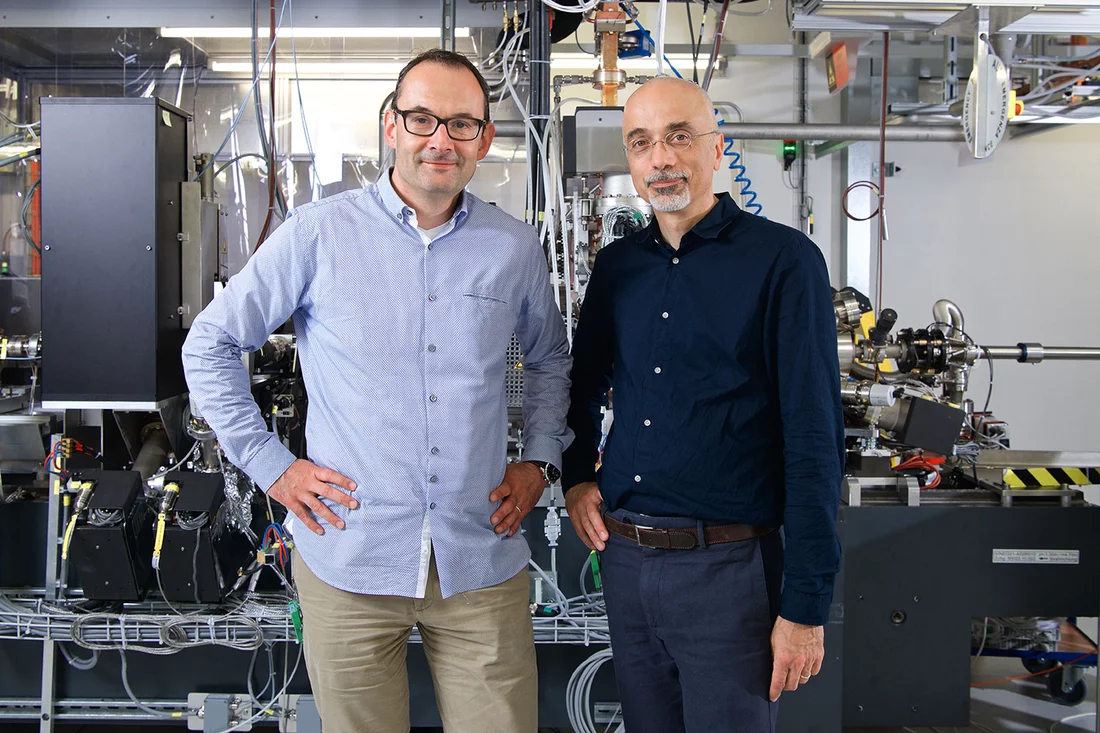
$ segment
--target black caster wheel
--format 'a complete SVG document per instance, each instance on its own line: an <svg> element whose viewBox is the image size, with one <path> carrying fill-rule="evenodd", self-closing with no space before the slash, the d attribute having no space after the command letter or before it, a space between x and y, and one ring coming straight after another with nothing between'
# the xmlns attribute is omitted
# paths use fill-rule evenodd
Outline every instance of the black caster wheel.
<svg viewBox="0 0 1100 733"><path fill-rule="evenodd" d="M1084 679L1080 679L1067 691L1062 688L1064 668L1060 668L1049 674L1047 678L1048 691L1054 701L1067 706L1075 706L1082 702L1087 695L1087 687Z"/></svg>
<svg viewBox="0 0 1100 733"><path fill-rule="evenodd" d="M1058 665L1052 660L1033 658L1024 658L1022 661L1023 665L1028 672L1034 674L1044 672Z"/></svg>

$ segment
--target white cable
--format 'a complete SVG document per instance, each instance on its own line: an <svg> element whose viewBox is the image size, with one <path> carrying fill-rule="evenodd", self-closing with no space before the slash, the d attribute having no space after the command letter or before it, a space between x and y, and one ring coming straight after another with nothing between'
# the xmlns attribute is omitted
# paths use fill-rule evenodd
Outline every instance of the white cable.
<svg viewBox="0 0 1100 733"><path fill-rule="evenodd" d="M140 701L134 694L129 684L127 670L127 660L125 650L119 649L121 661L121 677L124 688L131 701L140 709L156 717L169 718L179 717L175 713L151 708Z"/></svg>
<svg viewBox="0 0 1100 733"><path fill-rule="evenodd" d="M64 642L58 642L58 647L68 664L74 668L83 671L88 671L95 667L98 663L100 654L99 650L92 650L92 655L88 658L80 658L71 653Z"/></svg>
<svg viewBox="0 0 1100 733"><path fill-rule="evenodd" d="M1049 733L1054 733L1059 726L1063 726L1068 722L1094 716L1098 713L1094 712L1088 712L1068 716L1052 724L1049 729Z"/></svg>
<svg viewBox="0 0 1100 733"><path fill-rule="evenodd" d="M591 703L591 688L597 672L603 664L612 659L612 651L610 647L597 652L584 661L574 670L567 684L566 695L567 716L575 733L597 733Z"/></svg>
<svg viewBox="0 0 1100 733"><path fill-rule="evenodd" d="M762 11L740 11L732 9L727 9L728 14L746 17L752 17L761 16L769 12L773 6L773 0L769 0L767 5Z"/></svg>
<svg viewBox="0 0 1100 733"><path fill-rule="evenodd" d="M665 36L667 21L667 0L660 0L658 10L657 20L655 32L657 71L657 76L664 75L665 52L664 54L665 42Z"/></svg>
<svg viewBox="0 0 1100 733"><path fill-rule="evenodd" d="M573 6L565 6L551 0L542 0L544 4L551 8L562 12L575 14L588 12L598 7L603 0L590 0L587 2L581 2L577 5Z"/></svg>
<svg viewBox="0 0 1100 733"><path fill-rule="evenodd" d="M40 127L41 123L40 121L27 124L23 124L17 123L2 112L0 112L0 119L2 119L10 125L19 129L30 129Z"/></svg>
<svg viewBox="0 0 1100 733"><path fill-rule="evenodd" d="M155 474L148 479L148 481L152 481L155 479L161 478L171 472L177 470L189 460L196 451L200 445L197 440L179 462L161 472Z"/></svg>
<svg viewBox="0 0 1100 733"><path fill-rule="evenodd" d="M282 688L272 698L276 700L282 697L288 689L300 665L302 658L304 649L304 645L299 645L299 653L295 665L289 674L285 677L285 683ZM258 712L249 718L241 721L234 725L220 732L221 733L232 733L235 731L240 730L242 726L251 725L269 713L266 708L261 708Z"/></svg>

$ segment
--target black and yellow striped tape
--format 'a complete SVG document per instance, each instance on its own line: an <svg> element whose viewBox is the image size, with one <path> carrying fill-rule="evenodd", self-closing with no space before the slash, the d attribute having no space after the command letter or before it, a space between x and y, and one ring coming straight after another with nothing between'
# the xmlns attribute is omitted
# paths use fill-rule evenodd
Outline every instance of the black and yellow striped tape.
<svg viewBox="0 0 1100 733"><path fill-rule="evenodd" d="M1100 469L1094 468L1031 468L1029 469L1009 469L1004 472L1004 482L1008 487L1020 489L1055 488L1065 485L1074 486L1080 486L1100 484Z"/></svg>

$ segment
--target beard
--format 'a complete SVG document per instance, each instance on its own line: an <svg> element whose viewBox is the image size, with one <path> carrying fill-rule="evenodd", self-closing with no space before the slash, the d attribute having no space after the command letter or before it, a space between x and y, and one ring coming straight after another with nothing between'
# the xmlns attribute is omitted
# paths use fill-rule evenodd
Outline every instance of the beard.
<svg viewBox="0 0 1100 733"><path fill-rule="evenodd" d="M653 209L663 212L673 212L685 209L691 202L691 197L687 182L687 174L680 172L662 170L650 174L644 179L647 184L651 184L655 182L674 181L682 181L679 185L673 186L666 189L649 189L649 202Z"/></svg>

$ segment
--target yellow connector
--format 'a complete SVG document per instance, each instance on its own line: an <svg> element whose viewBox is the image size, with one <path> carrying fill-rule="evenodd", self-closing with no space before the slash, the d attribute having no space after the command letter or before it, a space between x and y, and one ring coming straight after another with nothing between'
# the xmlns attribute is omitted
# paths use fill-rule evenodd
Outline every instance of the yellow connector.
<svg viewBox="0 0 1100 733"><path fill-rule="evenodd" d="M78 517L78 516L75 512L71 517L65 531L62 547L62 560L67 560L69 548Z"/></svg>
<svg viewBox="0 0 1100 733"><path fill-rule="evenodd" d="M158 515L154 549L152 559L152 568L159 568L159 562L163 544L166 520L166 514L161 511Z"/></svg>

